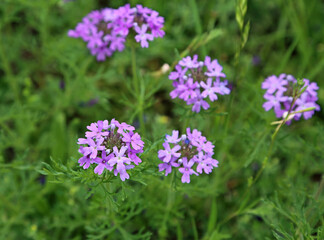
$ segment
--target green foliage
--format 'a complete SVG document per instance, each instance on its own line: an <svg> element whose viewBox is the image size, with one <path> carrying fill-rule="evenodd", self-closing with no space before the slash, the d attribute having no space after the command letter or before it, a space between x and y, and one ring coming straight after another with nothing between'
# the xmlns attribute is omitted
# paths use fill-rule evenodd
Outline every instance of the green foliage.
<svg viewBox="0 0 324 240"><path fill-rule="evenodd" d="M0 4L0 171L0 239L203 239L314 239L324 239L324 196L323 192L324 120L323 112L317 112L312 119L281 126L279 132L271 123L276 120L274 113L264 111L262 107L264 91L260 88L263 79L272 74L289 73L298 78L307 78L319 85L319 106L324 106L324 85L322 77L324 73L324 32L321 24L324 20L324 6L321 0L228 1L224 0L129 1L132 6L139 3L156 10L165 18L165 38L152 41L148 49L135 48L136 59L129 47L104 62L97 62L80 39L67 38L67 33L91 10L109 6L114 8L123 5L127 1L2 0ZM145 142L144 152L140 156L143 162L130 171L130 179L124 182L107 171L99 177L91 168L85 170L76 163L79 157L77 139L83 136L87 125L100 119L113 119L136 125ZM170 99L171 82L161 68L166 63L173 68L180 58L191 54L207 55L218 59L233 87L232 94L213 103L208 111L195 114L180 101ZM215 146L215 157L221 164L209 175L193 176L190 184L182 184L177 172L166 177L158 169L157 151L161 147L165 134L170 134L173 129L183 130L188 126L199 129ZM135 86L133 76L137 77Z"/></svg>

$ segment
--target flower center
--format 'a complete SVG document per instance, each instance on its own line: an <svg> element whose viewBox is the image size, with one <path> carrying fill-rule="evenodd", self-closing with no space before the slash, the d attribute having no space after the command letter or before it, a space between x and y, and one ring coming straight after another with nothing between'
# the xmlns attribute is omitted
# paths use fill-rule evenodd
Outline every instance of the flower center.
<svg viewBox="0 0 324 240"><path fill-rule="evenodd" d="M122 141L122 137L121 134L112 132L109 132L108 136L105 139L103 143L105 145L106 149L113 149L114 145L115 146L119 149L123 146L127 145Z"/></svg>
<svg viewBox="0 0 324 240"><path fill-rule="evenodd" d="M111 32L111 28L110 30L107 26L107 22L102 21L100 22L99 22L96 26L98 30L98 32L103 31L104 35L103 33L103 36L109 35Z"/></svg>
<svg viewBox="0 0 324 240"><path fill-rule="evenodd" d="M183 140L180 146L181 146L181 147L180 151L182 159L184 157L186 157L188 161L194 157L192 156L195 156L198 152L196 148L196 147L193 146L187 138L184 142Z"/></svg>
<svg viewBox="0 0 324 240"><path fill-rule="evenodd" d="M293 83L289 82L287 86L286 87L287 89L284 93L284 95L289 97L293 97L294 93L294 88Z"/></svg>
<svg viewBox="0 0 324 240"><path fill-rule="evenodd" d="M134 18L134 22L136 22L140 27L144 22L145 20L142 14L138 13L136 13L136 16Z"/></svg>
<svg viewBox="0 0 324 240"><path fill-rule="evenodd" d="M202 69L203 68L199 67L196 69L190 69L192 74L193 79L196 81L201 82L199 81L204 81L204 83L207 79L207 78L202 70Z"/></svg>

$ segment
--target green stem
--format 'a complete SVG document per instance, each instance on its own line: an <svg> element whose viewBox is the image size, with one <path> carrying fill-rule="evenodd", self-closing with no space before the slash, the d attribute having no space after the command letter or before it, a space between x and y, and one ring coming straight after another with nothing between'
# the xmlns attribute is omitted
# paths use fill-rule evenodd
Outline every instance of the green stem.
<svg viewBox="0 0 324 240"><path fill-rule="evenodd" d="M169 215L173 205L175 196L175 193L172 188L173 188L173 184L175 179L175 175L176 173L177 172L173 171L171 180L170 185L168 192L167 201L165 212L162 223L161 227L161 231L159 233L161 239L166 239L167 235L167 221L169 217Z"/></svg>
<svg viewBox="0 0 324 240"><path fill-rule="evenodd" d="M144 86L143 82L139 80L137 73L136 62L136 51L134 46L132 44L131 49L131 59L132 67L133 83L138 104L137 106L138 108L138 115L140 126L141 131L145 136L145 132L144 111L144 96L145 98Z"/></svg>
<svg viewBox="0 0 324 240"><path fill-rule="evenodd" d="M295 96L294 97L288 112L287 115L278 126L275 131L272 135L271 137L271 141L269 149L267 154L262 163L262 167L259 170L256 175L253 179L251 183L249 183L248 187L244 194L242 199L246 199L245 198L249 192L252 187L260 177L266 167L270 157L271 157L272 151L276 137L281 127L287 122L293 107L298 97L299 97L297 93L293 95ZM235 212L225 219L222 223L223 224L230 220L237 215L237 212ZM242 203L240 207L239 209L241 209ZM241 202L244 203L244 201Z"/></svg>
<svg viewBox="0 0 324 240"><path fill-rule="evenodd" d="M184 122L182 126L182 134L185 134L186 132L186 128L189 127L189 122L190 120L189 115L191 111L192 110L187 110L185 116Z"/></svg>
<svg viewBox="0 0 324 240"><path fill-rule="evenodd" d="M139 85L137 73L136 66L136 51L134 46L131 46L131 59L132 67L133 83L136 94L137 95L139 95Z"/></svg>
<svg viewBox="0 0 324 240"><path fill-rule="evenodd" d="M143 103L141 103L139 115L140 128L143 135L147 134L146 133L145 123L144 120L144 116Z"/></svg>
<svg viewBox="0 0 324 240"><path fill-rule="evenodd" d="M191 220L193 233L194 237L194 240L198 240L199 238L197 229L195 220L193 215L189 212Z"/></svg>
<svg viewBox="0 0 324 240"><path fill-rule="evenodd" d="M202 35L203 32L201 23L198 8L196 2L196 0L190 0L189 3L192 9L193 13L192 15L194 20L195 26L195 28L196 34L201 35ZM205 46L203 45L201 48L201 53L205 56L207 55L207 51Z"/></svg>
<svg viewBox="0 0 324 240"><path fill-rule="evenodd" d="M235 212L225 218L224 220L219 223L219 226L221 226L225 224L226 222L230 221L230 220L238 215L238 212Z"/></svg>
<svg viewBox="0 0 324 240"><path fill-rule="evenodd" d="M262 167L259 170L252 182L249 186L248 190L250 189L252 185L256 182L261 175L266 166L271 155L273 146L277 135L281 127L287 122L293 107L295 103L298 98L299 97L297 93L296 93L291 104L288 112L286 116L282 122L280 123L271 137L271 143L267 155L263 161Z"/></svg>

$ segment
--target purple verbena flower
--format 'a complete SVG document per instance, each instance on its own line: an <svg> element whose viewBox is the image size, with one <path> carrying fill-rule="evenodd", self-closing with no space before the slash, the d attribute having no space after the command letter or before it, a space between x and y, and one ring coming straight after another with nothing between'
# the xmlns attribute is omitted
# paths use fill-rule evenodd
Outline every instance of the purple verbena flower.
<svg viewBox="0 0 324 240"><path fill-rule="evenodd" d="M90 158L90 157L89 153L88 155L85 155L78 160L78 164L79 163L81 167L82 165L84 169L90 168L89 167L94 160ZM84 151L82 146L80 146L79 151L82 154L84 154Z"/></svg>
<svg viewBox="0 0 324 240"><path fill-rule="evenodd" d="M187 71L187 68L183 68L179 65L176 65L175 68L176 71L170 73L169 78L171 80L175 80L179 79L179 80L183 79L183 78L185 75Z"/></svg>
<svg viewBox="0 0 324 240"><path fill-rule="evenodd" d="M136 25L135 28L135 30L138 35L135 36L135 38L136 42L140 42L143 49L144 48L148 48L149 44L148 45L148 41L152 41L154 38L154 37L151 33L147 33L148 27L148 25L144 24L140 27Z"/></svg>
<svg viewBox="0 0 324 240"><path fill-rule="evenodd" d="M217 95L215 94L217 90L217 88L212 85L212 78L208 78L207 81L207 85L205 82L201 81L200 84L201 87L205 89L204 90L201 95L202 97L206 98L208 96L209 98L212 102L218 99Z"/></svg>
<svg viewBox="0 0 324 240"><path fill-rule="evenodd" d="M183 67L191 68L195 68L199 67L199 64L197 60L198 59L198 55L194 55L192 59L191 58L190 56L185 57L179 61L179 65Z"/></svg>
<svg viewBox="0 0 324 240"><path fill-rule="evenodd" d="M174 160L178 158L175 158L173 159L168 163L163 163L159 164L159 171L164 171L165 169L165 176L166 176L170 173L172 172L172 167L179 167L180 165L181 164L177 163L178 162Z"/></svg>
<svg viewBox="0 0 324 240"><path fill-rule="evenodd" d="M179 131L175 130L173 130L172 133L171 137L170 135L166 135L166 142L169 143L174 143L174 144L179 142L181 139L180 137L179 139Z"/></svg>
<svg viewBox="0 0 324 240"><path fill-rule="evenodd" d="M90 155L91 160L92 159L95 159L97 157L98 151L101 151L105 149L105 148L102 144L104 140L103 138L94 139L90 138L88 138L87 141L88 147L85 147L83 148L85 156L86 155Z"/></svg>
<svg viewBox="0 0 324 240"><path fill-rule="evenodd" d="M276 91L285 91L288 89L285 87L288 83L287 79L286 81L285 78L285 74L282 74L278 77L274 76L274 75L267 78L262 84L262 89L266 89L267 91L267 93L272 94Z"/></svg>
<svg viewBox="0 0 324 240"><path fill-rule="evenodd" d="M179 131L173 131L171 136L167 135L165 142L163 144L163 149L158 151L158 157L163 163L159 164L159 171L165 171L165 176L172 172L172 169L177 168L182 175L181 181L184 183L190 183L190 175L194 174L198 175L204 172L208 175L214 167L218 167L218 161L212 158L214 151L213 152L214 145L201 135L201 132L195 129L192 131L188 127L186 133L179 138Z"/></svg>
<svg viewBox="0 0 324 240"><path fill-rule="evenodd" d="M118 127L118 128L117 132L121 134L124 134L126 129L126 134L127 132L128 131L134 131L135 129L136 128L132 126L127 124L127 123L124 122L119 124L117 121L116 123L114 119L113 119L111 124L117 125Z"/></svg>
<svg viewBox="0 0 324 240"><path fill-rule="evenodd" d="M183 167L181 168L179 168L179 172L183 174L181 180L184 183L190 183L190 175L194 174L198 176L200 174L196 173L193 169L190 168L194 165L195 162L192 160L188 161L186 157L185 156L182 160Z"/></svg>
<svg viewBox="0 0 324 240"><path fill-rule="evenodd" d="M211 61L211 59L208 55L205 59L204 64L206 65L207 69L205 75L209 77L226 77L224 73L222 73L222 71L223 67L218 63L217 59Z"/></svg>
<svg viewBox="0 0 324 240"><path fill-rule="evenodd" d="M121 178L123 182L125 179L129 179L129 176L127 172L126 173L126 168L125 164L129 164L131 163L131 159L127 157L124 156L127 149L127 147L126 146L122 146L119 151L115 145L113 148L113 153L114 157L113 157L109 160L109 164L112 166L116 165L117 166L115 171L120 174L120 178Z"/></svg>
<svg viewBox="0 0 324 240"><path fill-rule="evenodd" d="M108 120L100 121L91 124L86 128L91 131L86 132L86 138L78 138L78 144L80 145L79 152L83 155L78 162L85 169L89 168L92 164L96 164L94 171L96 174L101 175L105 169L109 171L113 171L116 176L119 174L122 181L129 178L128 170L139 164L141 160L137 155L143 152L144 143L138 133L134 133L135 128L132 126L125 123L120 123L114 119L112 119L109 124Z"/></svg>
<svg viewBox="0 0 324 240"><path fill-rule="evenodd" d="M305 91L297 98L293 106L291 105L296 97L297 81L292 75L280 74L279 77L273 75L265 79L262 85L262 89L266 90L264 97L267 101L262 105L266 112L273 108L277 118L285 118L289 111L292 116L294 120L299 120L303 115L304 119L310 119L315 112L320 110L320 106L315 102L318 100L317 95L318 86L315 82L311 82L307 79L303 79L304 87L307 87ZM297 111L301 111L313 107L316 109L315 110L307 111L301 113ZM291 121L287 121L288 125Z"/></svg>
<svg viewBox="0 0 324 240"><path fill-rule="evenodd" d="M279 91L275 94L277 95L274 95L266 93L264 96L265 99L268 100L268 101L263 104L264 109L267 111L268 111L272 108L273 108L276 110L274 111L282 109L281 108L281 103L287 101L288 98L289 97L281 95L284 93Z"/></svg>
<svg viewBox="0 0 324 240"><path fill-rule="evenodd" d="M201 107L205 110L206 110L211 106L205 101L204 101L202 97L195 97L197 98L192 98L187 101L188 104L193 104L192 111L195 112L200 112Z"/></svg>
<svg viewBox="0 0 324 240"><path fill-rule="evenodd" d="M142 148L143 148L144 144L144 143L141 139L140 135L137 133L133 134L132 132L127 133L129 134L124 134L124 137L122 139L124 142L129 143L130 143L133 148L133 149L138 150Z"/></svg>
<svg viewBox="0 0 324 240"><path fill-rule="evenodd" d="M214 87L216 88L215 92L221 95L226 95L230 94L231 90L228 86L228 82L229 81L225 80L222 82L218 80L217 79L214 83Z"/></svg>
<svg viewBox="0 0 324 240"><path fill-rule="evenodd" d="M158 155L158 156L160 159L163 158L163 161L167 163L171 161L172 157L179 157L181 154L177 152L181 147L178 145L174 146L171 150L169 143L165 142L164 144L163 142L163 146L165 150L159 150Z"/></svg>
<svg viewBox="0 0 324 240"><path fill-rule="evenodd" d="M213 167L218 167L218 161L207 156L205 156L203 152L199 152L198 157L195 158L195 162L197 162L198 163L197 168L197 172L201 174L203 171L207 174L208 174L212 171Z"/></svg>
<svg viewBox="0 0 324 240"><path fill-rule="evenodd" d="M226 77L222 71L223 67L219 64L217 60L213 60L207 55L204 61L198 61L198 56L194 54L193 59L189 56L182 58L175 67L175 71L171 72L168 78L173 81L174 90L170 92L171 99L179 98L185 101L188 105L192 105L192 112L200 112L201 108L207 110L210 106L206 100L209 98L211 102L212 102L218 99L218 95L228 95L231 91L228 85L228 81L221 79Z"/></svg>
<svg viewBox="0 0 324 240"><path fill-rule="evenodd" d="M108 156L105 151L102 151L102 158L97 157L94 161L94 162L98 164L94 170L94 173L98 173L96 174L101 175L103 173L104 169L111 171L113 170L113 166L111 166L108 162L112 157L113 159L113 155L108 153Z"/></svg>
<svg viewBox="0 0 324 240"><path fill-rule="evenodd" d="M126 39L130 32L135 33L135 40L140 43L142 48L147 48L149 44L148 41L152 41L154 38L163 37L165 33L162 29L164 25L164 18L160 16L158 12L140 5L133 8L132 9L128 3L124 6L120 7L117 9L105 8L100 10L96 10L90 13L82 19L82 22L78 23L75 29L68 31L68 37L81 38L86 42L91 54L96 56L98 61L104 61L106 57L110 57L115 51L124 51Z"/></svg>
<svg viewBox="0 0 324 240"><path fill-rule="evenodd" d="M296 109L293 111L297 112L308 108L315 107L315 109L315 110L309 111L307 111L300 113L296 113L295 115L295 119L300 117L303 116L306 120L312 117L315 112L315 111L319 111L320 109L319 105L314 102L318 99L315 100L315 101L309 99L309 93L310 92L306 91L296 100Z"/></svg>
<svg viewBox="0 0 324 240"><path fill-rule="evenodd" d="M109 126L107 120L103 121L99 121L96 123L91 123L90 126L87 126L87 130L88 129L91 131L87 131L85 135L87 138L91 138L95 137L96 138L100 138L108 135L108 133L106 132L101 131L103 130L107 130Z"/></svg>

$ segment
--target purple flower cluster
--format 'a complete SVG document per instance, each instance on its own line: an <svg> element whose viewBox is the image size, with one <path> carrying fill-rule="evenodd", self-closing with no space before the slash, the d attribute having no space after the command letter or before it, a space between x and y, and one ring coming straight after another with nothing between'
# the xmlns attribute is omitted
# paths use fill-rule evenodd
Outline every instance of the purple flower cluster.
<svg viewBox="0 0 324 240"><path fill-rule="evenodd" d="M85 138L78 138L78 144L80 144L79 152L83 155L78 161L81 167L82 165L85 170L92 164L96 164L94 171L97 174L101 175L105 169L113 171L115 176L119 174L122 181L130 178L126 170L133 168L133 164L138 165L142 160L136 155L143 152L144 143L138 133L134 133L135 128L132 126L125 123L120 123L114 119L112 119L109 124L108 120L100 121L96 123L92 123L86 128L90 131L85 132Z"/></svg>
<svg viewBox="0 0 324 240"><path fill-rule="evenodd" d="M212 158L214 145L201 135L201 132L195 129L191 132L190 128L187 128L187 133L179 137L179 131L174 130L171 136L167 135L164 143L163 144L164 150L159 150L158 155L159 159L163 161L163 163L159 164L159 171L165 171L165 176L172 172L172 167L176 167L182 175L181 181L184 183L190 183L190 175L194 174L198 175L204 172L208 175L214 167L218 167L218 161Z"/></svg>
<svg viewBox="0 0 324 240"><path fill-rule="evenodd" d="M186 101L187 105L193 104L192 111L196 112L200 112L201 107L205 110L209 108L209 104L204 99L209 98L212 102L218 99L217 94L222 95L226 95L230 93L227 80L221 81L221 79L226 77L222 71L223 67L219 64L217 60L213 60L207 55L204 61L198 61L198 56L194 54L193 58L188 56L179 61L179 62L175 67L175 71L171 72L168 78L173 81L173 85L175 89L170 93L171 99L177 98L177 97Z"/></svg>
<svg viewBox="0 0 324 240"><path fill-rule="evenodd" d="M265 79L265 80L262 84L262 89L267 89L264 97L267 101L263 104L263 108L267 111L273 108L277 117L280 118L285 117L288 113L290 109L293 99L294 88L298 82L292 75L280 74L279 77L273 75ZM296 103L292 106L291 113L297 112L311 107L315 107L315 110L302 112L303 113L295 113L292 119L299 120L303 114L304 119L308 119L311 118L315 111L320 111L320 106L316 102L318 99L317 95L317 91L319 88L315 82L311 82L307 79L303 79L304 84L307 88L306 89L295 102Z"/></svg>
<svg viewBox="0 0 324 240"><path fill-rule="evenodd" d="M82 22L78 23L75 29L68 32L68 36L76 38L81 38L86 42L91 54L97 56L97 61L104 61L106 57L110 57L115 51L124 51L126 38L131 31L134 33L136 42L139 42L143 48L147 48L149 45L148 41L151 41L155 38L164 36L165 32L161 29L164 24L164 18L160 16L158 12L140 5L133 8L132 9L128 3L124 6L120 7L117 9L106 8L101 10L95 10L83 18Z"/></svg>

